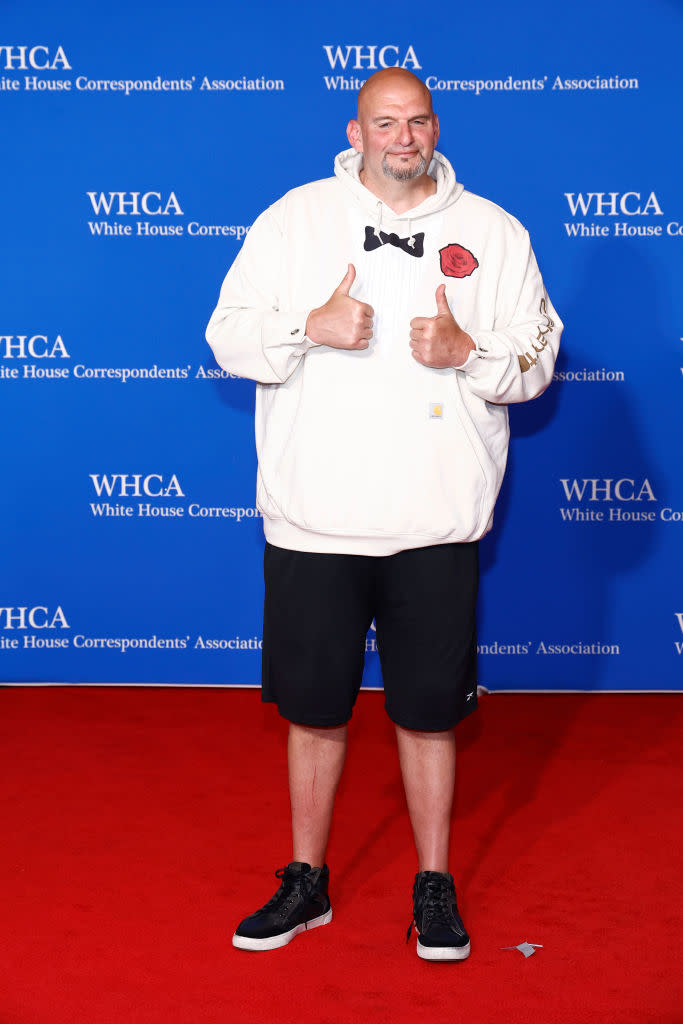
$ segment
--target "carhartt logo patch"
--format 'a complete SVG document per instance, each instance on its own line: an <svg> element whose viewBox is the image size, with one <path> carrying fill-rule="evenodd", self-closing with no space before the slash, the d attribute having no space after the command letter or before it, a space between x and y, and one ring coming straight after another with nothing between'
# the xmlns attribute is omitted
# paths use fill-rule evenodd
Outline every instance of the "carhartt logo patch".
<svg viewBox="0 0 683 1024"><path fill-rule="evenodd" d="M444 407L442 402L438 402L436 403L430 403L430 418L443 418L444 412Z"/></svg>

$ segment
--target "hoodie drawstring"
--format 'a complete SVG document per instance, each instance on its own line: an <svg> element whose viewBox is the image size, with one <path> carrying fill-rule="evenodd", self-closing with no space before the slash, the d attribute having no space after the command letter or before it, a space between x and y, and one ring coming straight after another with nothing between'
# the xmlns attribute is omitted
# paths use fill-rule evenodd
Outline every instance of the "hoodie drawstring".
<svg viewBox="0 0 683 1024"><path fill-rule="evenodd" d="M381 241L380 233L382 222L382 201L378 200L376 204L376 222L373 230L376 237ZM412 231L412 219L408 219L407 227L409 235L407 240L407 244L414 249L416 245L416 241Z"/></svg>
<svg viewBox="0 0 683 1024"><path fill-rule="evenodd" d="M379 199L376 204L376 223L374 228L374 232L379 241L380 239L380 231L382 223L382 203Z"/></svg>
<svg viewBox="0 0 683 1024"><path fill-rule="evenodd" d="M408 229L409 235L407 243L411 248L415 249L415 240L414 236L412 232L412 221L410 218L408 221Z"/></svg>

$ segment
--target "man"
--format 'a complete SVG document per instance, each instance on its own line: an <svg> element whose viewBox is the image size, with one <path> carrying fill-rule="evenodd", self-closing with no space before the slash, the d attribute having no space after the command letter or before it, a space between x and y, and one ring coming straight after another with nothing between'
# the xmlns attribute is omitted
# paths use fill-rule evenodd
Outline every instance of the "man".
<svg viewBox="0 0 683 1024"><path fill-rule="evenodd" d="M544 390L551 378L562 326L544 289L526 232L519 222L491 203L463 190L447 160L434 151L440 132L428 89L411 72L387 68L370 77L359 93L357 117L348 123L349 149L335 159L335 177L294 189L257 218L224 283L206 334L221 367L257 381L258 502L266 533L262 700L274 702L291 725L287 744L294 853L271 900L239 924L232 943L243 950L273 949L332 919L325 857L335 794L344 763L347 723L360 685L366 632L375 618L388 714L396 725L398 751L418 860L412 903L420 957L431 960L462 960L470 953L469 938L459 915L449 861L450 822L455 771L454 725L476 707L476 642L477 540L488 531L505 467L509 432L506 403L530 399Z"/></svg>

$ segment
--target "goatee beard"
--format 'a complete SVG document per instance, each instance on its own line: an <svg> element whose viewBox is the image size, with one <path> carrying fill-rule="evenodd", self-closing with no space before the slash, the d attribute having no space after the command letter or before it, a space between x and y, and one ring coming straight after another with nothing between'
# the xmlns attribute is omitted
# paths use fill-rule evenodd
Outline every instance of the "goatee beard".
<svg viewBox="0 0 683 1024"><path fill-rule="evenodd" d="M386 156L382 163L382 169L385 176L398 181L409 181L418 178L424 174L427 168L425 159L421 155L417 164L413 167L408 166L403 168L390 165Z"/></svg>

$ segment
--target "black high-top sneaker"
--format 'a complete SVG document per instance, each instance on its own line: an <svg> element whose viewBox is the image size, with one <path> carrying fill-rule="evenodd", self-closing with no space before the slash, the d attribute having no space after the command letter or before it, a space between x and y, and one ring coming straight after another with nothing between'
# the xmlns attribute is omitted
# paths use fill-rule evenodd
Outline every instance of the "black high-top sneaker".
<svg viewBox="0 0 683 1024"><path fill-rule="evenodd" d="M287 944L301 932L327 924L332 920L332 911L328 895L329 871L327 865L313 869L308 863L292 862L274 873L282 882L273 897L260 909L246 918L238 925L232 940L234 946L241 949L254 951L275 949Z"/></svg>
<svg viewBox="0 0 683 1024"><path fill-rule="evenodd" d="M470 941L458 911L453 876L449 873L426 871L416 874L413 890L413 919L406 935L408 940L414 923L418 937L417 946L418 956L426 960L444 961L463 960L470 955Z"/></svg>

